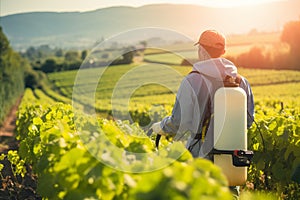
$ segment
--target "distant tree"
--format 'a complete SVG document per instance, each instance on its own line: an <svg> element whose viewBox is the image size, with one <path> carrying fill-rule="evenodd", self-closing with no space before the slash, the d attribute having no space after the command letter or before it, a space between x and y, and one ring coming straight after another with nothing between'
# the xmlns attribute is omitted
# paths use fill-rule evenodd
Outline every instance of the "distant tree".
<svg viewBox="0 0 300 200"><path fill-rule="evenodd" d="M140 44L144 46L146 49L147 45L147 41L140 41Z"/></svg>
<svg viewBox="0 0 300 200"><path fill-rule="evenodd" d="M62 64L62 70L75 70L80 68L82 62L80 61L76 61L72 62L66 62Z"/></svg>
<svg viewBox="0 0 300 200"><path fill-rule="evenodd" d="M26 70L24 75L25 85L26 88L30 88L33 89L38 88L40 80L39 79L38 73L35 71L31 69L27 69L29 70Z"/></svg>
<svg viewBox="0 0 300 200"><path fill-rule="evenodd" d="M37 55L36 58L38 59L42 59L40 58L46 57L46 56L42 50L38 49L37 50Z"/></svg>
<svg viewBox="0 0 300 200"><path fill-rule="evenodd" d="M0 27L0 55L2 55L6 53L8 51L9 47L9 42L7 38L2 31L2 27Z"/></svg>
<svg viewBox="0 0 300 200"><path fill-rule="evenodd" d="M57 51L56 49L55 56L58 57L62 57L63 55L63 50L62 49L58 49Z"/></svg>
<svg viewBox="0 0 300 200"><path fill-rule="evenodd" d="M123 54L123 60L122 58L123 64L128 64L132 63L135 52L133 51L129 51Z"/></svg>
<svg viewBox="0 0 300 200"><path fill-rule="evenodd" d="M87 56L88 53L87 50L83 50L81 53L81 60L84 60Z"/></svg>
<svg viewBox="0 0 300 200"><path fill-rule="evenodd" d="M147 41L143 40L145 41L140 41L139 44L143 46L143 48L139 50L144 51L147 47L147 43L148 45Z"/></svg>
<svg viewBox="0 0 300 200"><path fill-rule="evenodd" d="M79 55L77 51L68 51L65 55L65 61L68 62L73 62L78 60L79 59Z"/></svg>
<svg viewBox="0 0 300 200"><path fill-rule="evenodd" d="M286 23L282 32L281 37L281 41L288 43L291 49L291 53L296 53L297 51L300 55L300 21L293 21Z"/></svg>
<svg viewBox="0 0 300 200"><path fill-rule="evenodd" d="M53 55L53 51L50 47L49 45L45 44L44 45L40 45L37 49L39 53L39 56L43 57Z"/></svg>
<svg viewBox="0 0 300 200"><path fill-rule="evenodd" d="M50 73L53 72L58 71L56 61L53 59L47 59L43 65L41 66L41 70L46 73Z"/></svg>
<svg viewBox="0 0 300 200"><path fill-rule="evenodd" d="M134 47L130 46L131 47L128 47L124 49L124 53L119 58L115 60L111 63L112 65L125 64L129 64L133 62L133 59L136 53L136 51Z"/></svg>
<svg viewBox="0 0 300 200"><path fill-rule="evenodd" d="M287 65L291 65L293 69L294 68L300 68L299 60L300 52L300 21L292 21L287 23L286 23L282 32L281 36L281 40L282 42L286 42L290 47L290 54L288 57L288 61Z"/></svg>
<svg viewBox="0 0 300 200"><path fill-rule="evenodd" d="M255 46L251 48L249 52L241 54L236 58L235 63L239 66L249 68L269 68L272 66L272 62L269 54L265 55L264 56L264 52L262 48Z"/></svg>
<svg viewBox="0 0 300 200"><path fill-rule="evenodd" d="M37 57L37 52L35 48L31 46L32 47L27 48L26 52L22 55L32 61L33 60Z"/></svg>
<svg viewBox="0 0 300 200"><path fill-rule="evenodd" d="M257 47L252 47L249 52L248 55L249 60L250 62L249 64L253 66L255 68L264 68L266 67L265 62L266 64L264 53L263 55L263 50L261 48Z"/></svg>

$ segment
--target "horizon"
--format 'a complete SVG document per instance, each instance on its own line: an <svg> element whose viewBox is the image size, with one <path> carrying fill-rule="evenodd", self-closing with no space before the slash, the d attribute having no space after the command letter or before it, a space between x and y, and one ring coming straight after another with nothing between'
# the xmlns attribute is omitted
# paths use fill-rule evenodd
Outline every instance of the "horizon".
<svg viewBox="0 0 300 200"><path fill-rule="evenodd" d="M31 45L35 46L47 43L57 46L78 47L92 45L101 38L109 38L124 32L140 28L153 27L171 30L187 36L194 41L198 40L200 30L209 29L214 29L219 31L228 36L239 35L246 35L256 33L279 33L287 22L298 19L300 2L296 0L286 0L282 1L266 0L270 3L250 4L253 6L229 7L224 8L210 7L204 7L199 5L185 4L176 4L167 2L161 3L157 3L157 1L170 1L168 0L153 0L150 2L155 4L148 4L137 7L133 7L133 5L121 5L102 8L96 8L91 11L35 11L9 15L0 18L0 24L10 41L12 46L17 49L23 49ZM215 3L220 0L211 0ZM80 21L80 26L75 25ZM0 0L1 4L6 0ZM24 0L28 2L36 0ZM233 2L236 0L225 0ZM75 0L77 3L82 0ZM87 0L91 3L94 0ZM76 45L72 42L76 40Z"/></svg>
<svg viewBox="0 0 300 200"><path fill-rule="evenodd" d="M34 12L87 12L96 10L104 8L124 6L133 7L140 7L148 5L160 4L189 5L194 5L208 7L217 7L221 8L236 7L242 7L258 5L275 2L288 1L290 0L242 0L244 1L236 0L191 0L183 1L161 0L153 0L149 1L145 0L137 1L139 0L132 0L124 2L120 0L112 1L106 0L102 1L96 0L89 0L88 2L84 0L64 0L63 3L59 0L45 0L41 1L37 0L22 0L27 2L20 4L19 0L0 0L0 17L4 17L10 15L25 13Z"/></svg>

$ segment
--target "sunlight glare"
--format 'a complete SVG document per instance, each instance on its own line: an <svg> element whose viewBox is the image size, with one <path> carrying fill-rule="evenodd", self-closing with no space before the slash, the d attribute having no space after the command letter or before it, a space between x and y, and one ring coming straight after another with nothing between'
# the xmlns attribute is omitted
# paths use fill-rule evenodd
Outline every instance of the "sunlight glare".
<svg viewBox="0 0 300 200"><path fill-rule="evenodd" d="M190 3L196 4L199 4L200 2L208 6L217 7L233 7L244 6L248 6L260 4L277 1L281 1L279 0L206 0L198 1L200 0L196 0Z"/></svg>

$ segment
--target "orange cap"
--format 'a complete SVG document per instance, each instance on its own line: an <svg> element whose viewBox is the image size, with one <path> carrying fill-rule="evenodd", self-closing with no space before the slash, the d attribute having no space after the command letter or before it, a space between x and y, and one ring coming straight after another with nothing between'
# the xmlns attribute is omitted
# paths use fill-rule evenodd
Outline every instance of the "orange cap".
<svg viewBox="0 0 300 200"><path fill-rule="evenodd" d="M205 46L212 47L218 49L225 49L225 36L222 34L214 30L205 30L201 35L198 42L196 43L195 44L195 45L199 44Z"/></svg>

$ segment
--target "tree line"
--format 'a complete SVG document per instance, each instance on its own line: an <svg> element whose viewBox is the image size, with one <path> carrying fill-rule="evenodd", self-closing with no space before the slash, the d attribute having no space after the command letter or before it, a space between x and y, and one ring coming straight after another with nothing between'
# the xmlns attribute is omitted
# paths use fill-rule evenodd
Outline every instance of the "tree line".
<svg viewBox="0 0 300 200"><path fill-rule="evenodd" d="M24 65L26 65L25 61L18 53L14 52L10 45L8 40L4 33L3 34L2 29L0 26L0 109L0 126L11 108L14 103L15 103L17 99L22 93L24 89Z"/></svg>
<svg viewBox="0 0 300 200"><path fill-rule="evenodd" d="M300 70L300 64L299 60L300 54L300 21L291 21L285 24L282 33L281 31L280 41L288 45L288 50L284 52L285 51L280 51L280 48L285 48L281 46L277 47L279 49L275 49L276 47L273 47L273 49L269 50L263 47L257 46L252 47L249 51L240 55L236 57L230 57L230 61L231 60L238 66L249 68L277 69L289 69Z"/></svg>
<svg viewBox="0 0 300 200"><path fill-rule="evenodd" d="M20 98L24 91L25 87L34 89L36 88L43 89L46 84L48 84L46 74L41 71L35 70L32 68L31 64L27 58L25 58L19 53L13 50L6 35L2 32L2 27L0 27L0 108L0 125L2 124L5 118L9 112L11 108L15 103L18 98Z"/></svg>
<svg viewBox="0 0 300 200"><path fill-rule="evenodd" d="M104 50L100 57L95 59L91 58L87 58L90 60L85 60L90 52L87 50L65 50L58 48L51 49L48 45L42 45L38 47L29 47L25 52L21 53L22 57L27 58L30 62L33 68L33 69L43 71L41 72L49 73L70 70L74 70L79 69L84 62L90 64L82 67L100 67L109 65L128 64L132 63L134 55L135 55L135 51L133 47L125 47L124 49L120 49L124 52L119 58L113 58L111 52L116 51L116 49L108 49Z"/></svg>

